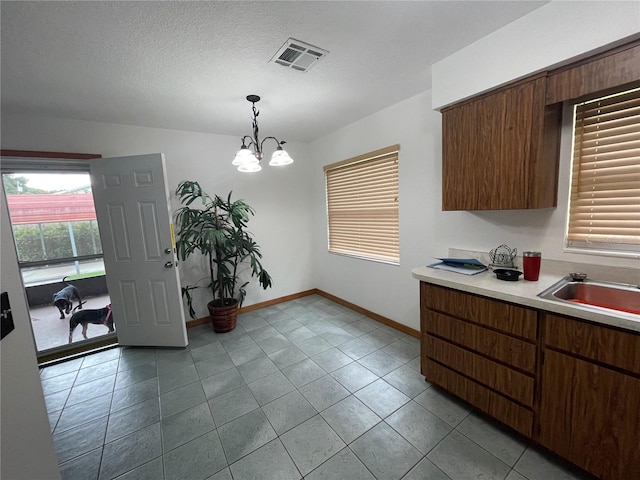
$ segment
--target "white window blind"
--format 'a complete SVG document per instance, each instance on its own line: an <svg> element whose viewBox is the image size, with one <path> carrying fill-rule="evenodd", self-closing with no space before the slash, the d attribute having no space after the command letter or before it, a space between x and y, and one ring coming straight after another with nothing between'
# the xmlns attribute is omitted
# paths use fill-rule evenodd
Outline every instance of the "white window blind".
<svg viewBox="0 0 640 480"><path fill-rule="evenodd" d="M326 182L328 222L329 252L394 263L399 263L398 171L398 158L399 144L329 165L324 167Z"/></svg>
<svg viewBox="0 0 640 480"><path fill-rule="evenodd" d="M575 105L575 121L572 176L567 237L567 246L591 250L640 252L640 88Z"/></svg>

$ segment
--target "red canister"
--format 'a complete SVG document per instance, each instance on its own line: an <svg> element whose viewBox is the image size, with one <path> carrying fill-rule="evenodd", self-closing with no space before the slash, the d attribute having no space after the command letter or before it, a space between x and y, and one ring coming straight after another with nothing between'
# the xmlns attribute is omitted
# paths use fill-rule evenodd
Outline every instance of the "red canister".
<svg viewBox="0 0 640 480"><path fill-rule="evenodd" d="M541 252L535 251L524 251L523 254L523 261L524 279L530 281L537 281L539 277L540 268L541 264Z"/></svg>

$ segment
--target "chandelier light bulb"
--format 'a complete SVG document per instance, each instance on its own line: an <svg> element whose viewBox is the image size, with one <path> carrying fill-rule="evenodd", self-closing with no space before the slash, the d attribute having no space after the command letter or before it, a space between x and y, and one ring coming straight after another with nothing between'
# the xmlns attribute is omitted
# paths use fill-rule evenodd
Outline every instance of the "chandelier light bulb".
<svg viewBox="0 0 640 480"><path fill-rule="evenodd" d="M256 158L252 151L248 147L244 146L236 153L234 160L233 159L232 165L237 166L244 165L242 164L253 162L253 161L257 162Z"/></svg>
<svg viewBox="0 0 640 480"><path fill-rule="evenodd" d="M289 155L288 153L279 146L277 150L273 154L271 159L269 163L270 166L282 166L287 165L293 163L293 159Z"/></svg>
<svg viewBox="0 0 640 480"><path fill-rule="evenodd" d="M263 170L260 164L257 160L254 162L246 163L238 167L238 171L240 172L247 173L252 173L257 172Z"/></svg>

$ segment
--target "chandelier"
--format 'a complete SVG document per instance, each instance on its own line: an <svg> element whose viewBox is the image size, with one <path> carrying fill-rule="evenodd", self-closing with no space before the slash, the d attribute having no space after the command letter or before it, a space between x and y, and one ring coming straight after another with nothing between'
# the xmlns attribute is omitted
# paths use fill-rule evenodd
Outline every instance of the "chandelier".
<svg viewBox="0 0 640 480"><path fill-rule="evenodd" d="M258 134L259 133L257 118L259 113L255 105L261 98L257 95L249 95L245 98L252 103L253 117L253 136L247 135L242 138L242 144L240 149L236 154L232 164L238 167L238 171L243 172L256 172L262 169L261 162L263 155L263 145L266 140L271 139L277 143L277 148L273 154L269 163L270 166L281 166L293 163L293 159L289 155L282 147L286 142L284 141L278 141L275 137L269 136L260 141Z"/></svg>

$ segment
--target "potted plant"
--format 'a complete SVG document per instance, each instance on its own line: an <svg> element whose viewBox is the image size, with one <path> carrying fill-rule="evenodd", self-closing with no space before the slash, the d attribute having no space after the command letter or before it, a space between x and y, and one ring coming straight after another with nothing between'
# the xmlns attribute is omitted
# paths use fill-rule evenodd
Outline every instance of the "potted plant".
<svg viewBox="0 0 640 480"><path fill-rule="evenodd" d="M183 206L177 210L175 215L177 227L176 238L177 255L180 260L185 260L197 252L205 257L209 272L207 288L211 290L213 298L207 305L214 331L220 333L235 329L238 309L247 294L245 289L249 282L240 280L241 273L248 271L251 277L257 277L260 284L264 289L271 287L271 277L261 264L262 255L259 247L246 229L250 217L256 213L243 199L231 201L231 191L226 199L216 195L212 197L203 191L197 181L183 181L177 187L176 194ZM192 290L202 287L199 282L182 288L182 292L187 301L190 317L195 318L193 303Z"/></svg>

